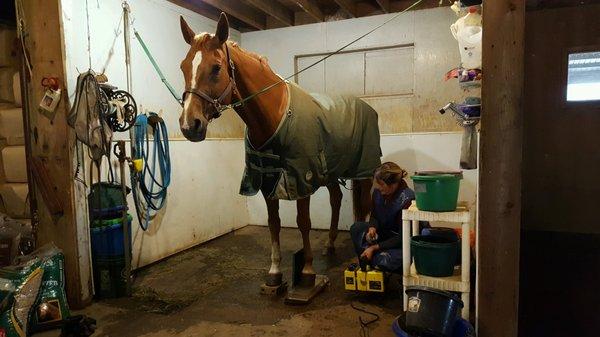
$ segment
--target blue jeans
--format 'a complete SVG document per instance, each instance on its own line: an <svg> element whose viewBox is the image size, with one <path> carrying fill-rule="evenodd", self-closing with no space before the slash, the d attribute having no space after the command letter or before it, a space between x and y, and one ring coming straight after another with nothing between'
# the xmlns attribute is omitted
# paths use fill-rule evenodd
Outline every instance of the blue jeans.
<svg viewBox="0 0 600 337"><path fill-rule="evenodd" d="M403 257L402 248L392 248L394 249L380 250L374 253L371 261L371 265L383 270L393 272L401 269L402 267ZM366 239L366 234L371 224L364 222L355 222L350 229L350 233L356 254L360 259L360 256L369 245Z"/></svg>

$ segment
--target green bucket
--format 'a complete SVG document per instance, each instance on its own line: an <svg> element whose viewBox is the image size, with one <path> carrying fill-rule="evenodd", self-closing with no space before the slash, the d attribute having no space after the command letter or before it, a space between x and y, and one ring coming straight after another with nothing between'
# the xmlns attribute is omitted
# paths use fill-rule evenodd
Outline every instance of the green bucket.
<svg viewBox="0 0 600 337"><path fill-rule="evenodd" d="M462 173L458 172L418 172L410 178L413 180L416 199L417 208L422 211L445 212L455 211L457 207L458 196L460 184L462 177Z"/></svg>
<svg viewBox="0 0 600 337"><path fill-rule="evenodd" d="M413 236L411 239L411 251L414 258L416 270L418 274L435 277L443 277L452 276L460 245L460 241L455 241L448 238L428 235L429 236Z"/></svg>

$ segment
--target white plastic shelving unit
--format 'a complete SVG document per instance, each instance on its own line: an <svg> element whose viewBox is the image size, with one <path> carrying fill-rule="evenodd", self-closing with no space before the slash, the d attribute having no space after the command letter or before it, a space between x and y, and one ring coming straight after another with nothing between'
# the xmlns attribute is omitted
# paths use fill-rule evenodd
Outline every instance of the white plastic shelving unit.
<svg viewBox="0 0 600 337"><path fill-rule="evenodd" d="M405 292L407 287L412 286L424 286L452 292L460 292L464 307L462 310L462 318L469 320L470 288L470 225L471 217L469 207L464 203L460 203L455 211L451 212L431 212L418 210L414 200L410 207L404 210L402 215L403 223L403 267L404 311L407 311L408 299ZM462 224L461 254L461 265L459 269L455 269L454 275L447 277L434 277L419 275L416 271L411 259L410 244L410 238L414 235L418 235L419 221L440 222L453 222ZM412 235L411 232L411 223L412 225Z"/></svg>

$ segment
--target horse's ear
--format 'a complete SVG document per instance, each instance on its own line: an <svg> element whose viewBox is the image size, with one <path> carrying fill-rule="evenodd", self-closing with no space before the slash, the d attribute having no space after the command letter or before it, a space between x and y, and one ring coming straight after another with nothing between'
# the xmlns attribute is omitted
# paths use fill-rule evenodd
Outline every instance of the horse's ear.
<svg viewBox="0 0 600 337"><path fill-rule="evenodd" d="M226 14L222 12L219 19L217 26L215 37L217 37L219 43L222 44L226 42L229 36L229 23Z"/></svg>
<svg viewBox="0 0 600 337"><path fill-rule="evenodd" d="M180 24L183 37L186 43L191 44L196 34L194 32L189 26L183 17L184 16L180 16Z"/></svg>

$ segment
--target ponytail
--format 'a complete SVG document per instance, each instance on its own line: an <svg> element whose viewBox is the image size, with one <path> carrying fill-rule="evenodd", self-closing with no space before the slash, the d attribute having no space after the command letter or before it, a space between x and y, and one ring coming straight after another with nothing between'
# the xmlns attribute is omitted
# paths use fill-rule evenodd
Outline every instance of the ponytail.
<svg viewBox="0 0 600 337"><path fill-rule="evenodd" d="M407 172L395 163L391 162L384 162L380 167L375 170L374 177L378 180L382 181L387 185L391 185L395 183L400 183L401 185L405 185L404 179L408 174Z"/></svg>

